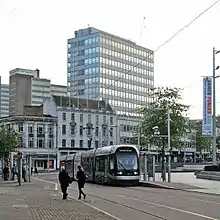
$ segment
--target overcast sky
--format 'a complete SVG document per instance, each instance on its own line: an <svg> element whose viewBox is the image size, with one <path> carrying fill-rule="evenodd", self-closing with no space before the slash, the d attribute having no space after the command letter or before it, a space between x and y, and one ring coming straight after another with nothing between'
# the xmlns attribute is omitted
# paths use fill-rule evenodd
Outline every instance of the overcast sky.
<svg viewBox="0 0 220 220"><path fill-rule="evenodd" d="M3 83L8 83L8 71L14 68L21 68L40 69L42 78L50 78L54 84L61 84L66 85L67 55L67 39L74 36L74 30L85 28L89 25L94 27L134 41L144 46L154 50L161 44L216 0L129 0L113 0L109 1L99 0L64 0L60 1L56 0L0 0L0 73ZM220 2L217 5L205 14L193 24L168 44L159 50L155 55L155 85L160 86L176 86L184 88L184 103L191 105L189 117L194 118L202 118L202 80L201 76L212 74L212 50L213 46L220 50ZM217 113L220 113L220 79L216 81L217 91ZM146 17L145 22L145 26L140 39L141 28L143 21L143 17ZM216 58L216 65L220 63L220 54Z"/></svg>

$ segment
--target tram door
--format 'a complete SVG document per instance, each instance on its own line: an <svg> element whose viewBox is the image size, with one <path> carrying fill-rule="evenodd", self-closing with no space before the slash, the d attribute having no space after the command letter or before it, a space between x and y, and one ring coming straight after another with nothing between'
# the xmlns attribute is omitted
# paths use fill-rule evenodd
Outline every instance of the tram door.
<svg viewBox="0 0 220 220"><path fill-rule="evenodd" d="M105 168L104 177L104 181L106 184L108 180L107 177L108 179L109 167L109 156L106 156L105 159Z"/></svg>

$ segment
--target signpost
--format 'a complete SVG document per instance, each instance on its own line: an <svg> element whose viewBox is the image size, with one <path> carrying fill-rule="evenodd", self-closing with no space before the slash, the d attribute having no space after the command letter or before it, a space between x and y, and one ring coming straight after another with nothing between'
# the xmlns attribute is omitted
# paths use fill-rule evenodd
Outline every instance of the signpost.
<svg viewBox="0 0 220 220"><path fill-rule="evenodd" d="M208 136L212 136L212 122L213 124L212 115L212 77L204 77L203 80L203 113L202 130L202 135Z"/></svg>

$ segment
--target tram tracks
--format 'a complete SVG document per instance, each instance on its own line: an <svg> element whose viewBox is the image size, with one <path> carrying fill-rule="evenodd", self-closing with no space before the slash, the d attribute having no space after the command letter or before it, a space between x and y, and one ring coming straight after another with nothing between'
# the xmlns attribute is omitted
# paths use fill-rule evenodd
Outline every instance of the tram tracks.
<svg viewBox="0 0 220 220"><path fill-rule="evenodd" d="M128 208L128 209L136 211L144 214L148 216L154 217L154 218L162 220L167 220L169 219L164 217L157 214L153 213L142 209L136 208L132 206L121 203L111 199L102 197L91 193L87 193L87 195L88 195L95 198L111 203L115 205L117 205L121 207ZM69 190L76 192L77 192L79 191L70 187ZM87 203L89 202L84 202Z"/></svg>
<svg viewBox="0 0 220 220"><path fill-rule="evenodd" d="M92 183L90 189L87 194L91 199L90 201L86 200L81 202L109 216L116 220L120 220L124 219L124 215L121 215L124 212L126 212L126 215L130 216L135 215L131 218L134 219L139 215L151 217L155 219L159 219L168 220L177 218L177 216L185 214L190 217L185 216L185 218L191 218L192 216L203 219L217 220L220 219L216 217L217 213L218 213L217 208L213 209L215 211L208 214L211 216L205 215L208 213L201 214L202 211L197 209L197 212L195 209L194 211L180 208L178 208L173 204L169 205L151 201L137 197L131 194L130 195L123 191L124 187L117 187L120 191L116 190L110 191L107 189L111 187L105 187L104 192L100 185L100 190L97 184L95 188L92 187ZM59 190L58 186L57 188L58 183L51 181L46 180L39 178L34 178L34 179L55 185L55 190ZM78 190L70 186L68 190L74 192L77 196ZM69 197L75 200L75 195L71 194L70 193ZM125 201L115 201L117 197L122 199ZM119 208L122 207L127 208L127 212L123 210ZM113 213L118 213L118 217L114 216ZM167 216L165 217L161 216L163 212ZM152 209L153 207L153 212L144 209ZM97 193L101 194L102 196L97 195ZM119 218L120 214L123 218ZM137 201L133 203L131 201ZM126 192L128 189L126 187ZM137 191L135 190L131 189L133 191ZM170 211L170 214L167 213ZM105 198L104 193L106 196Z"/></svg>
<svg viewBox="0 0 220 220"><path fill-rule="evenodd" d="M220 196L216 195L202 194L204 193L198 192L193 192L185 190L179 190L180 193L181 191L181 197L185 199L191 200L198 201L211 204L220 204ZM161 191L159 192L153 191L149 191L145 189L142 189L134 187L129 187L127 188L122 189L125 190L131 190L136 191L145 192L155 195L155 194L160 195L161 195ZM170 195L169 196L167 192L165 196L169 198L177 198L177 195L173 194L175 195L170 194L171 190L169 192ZM176 189L175 192L176 194Z"/></svg>

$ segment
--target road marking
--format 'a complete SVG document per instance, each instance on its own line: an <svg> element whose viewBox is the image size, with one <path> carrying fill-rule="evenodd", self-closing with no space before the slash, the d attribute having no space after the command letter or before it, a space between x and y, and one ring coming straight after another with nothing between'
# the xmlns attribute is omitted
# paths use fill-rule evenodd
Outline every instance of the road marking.
<svg viewBox="0 0 220 220"><path fill-rule="evenodd" d="M26 204L16 204L11 206L14 208L28 208L28 205Z"/></svg>
<svg viewBox="0 0 220 220"><path fill-rule="evenodd" d="M132 200L139 201L144 203L151 204L158 207L161 207L172 210L184 213L196 216L206 219L215 220L219 220L219 219L207 216L197 213L184 210L173 207L160 204L151 202L149 201L138 199L130 197L124 196L125 195L115 194L118 196L123 198L127 198Z"/></svg>
<svg viewBox="0 0 220 220"><path fill-rule="evenodd" d="M58 191L58 184L51 181L45 180L40 178L32 177L33 179L47 183L55 185L54 186L55 191Z"/></svg>
<svg viewBox="0 0 220 220"><path fill-rule="evenodd" d="M79 201L80 202L90 207L91 208L92 208L100 212L101 212L106 215L116 220L123 220L113 215L112 214L105 211L97 207L82 201ZM57 184L58 185L59 184L50 181L38 178L34 178L34 179L44 182L48 183L53 184L55 185L55 189ZM78 201L78 200L73 197L69 195L67 196L72 199L73 199Z"/></svg>

